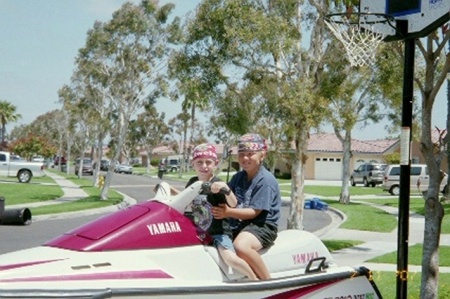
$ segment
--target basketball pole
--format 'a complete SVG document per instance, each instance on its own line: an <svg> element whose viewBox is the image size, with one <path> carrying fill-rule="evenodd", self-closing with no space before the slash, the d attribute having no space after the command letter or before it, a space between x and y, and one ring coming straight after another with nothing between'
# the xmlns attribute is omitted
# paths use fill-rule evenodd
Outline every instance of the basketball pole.
<svg viewBox="0 0 450 299"><path fill-rule="evenodd" d="M399 208L398 229L397 273L396 296L397 299L407 299L408 264L409 227L410 190L410 178L411 168L410 149L412 130L412 120L414 84L414 62L415 42L415 38L406 38L404 41L404 70L403 87L402 110L402 128L401 143L400 180ZM403 36L407 36L408 30L408 20L397 20L397 29Z"/></svg>

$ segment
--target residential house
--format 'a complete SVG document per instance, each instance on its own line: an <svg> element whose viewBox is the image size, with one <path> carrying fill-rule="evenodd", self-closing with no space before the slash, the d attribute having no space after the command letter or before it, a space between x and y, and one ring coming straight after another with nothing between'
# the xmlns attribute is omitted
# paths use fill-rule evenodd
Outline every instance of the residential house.
<svg viewBox="0 0 450 299"><path fill-rule="evenodd" d="M316 180L341 180L342 176L342 169L343 147L341 142L334 133L323 133L321 134L311 134L308 144L307 158L305 168L305 179ZM357 168L360 164L372 162L375 163L385 163L384 155L394 152L399 150L400 142L398 139L368 140L360 140L352 139L352 143L351 148L353 155L350 162L350 170ZM288 172L289 165L284 162L285 165L279 164L281 172ZM293 150L287 151L292 153Z"/></svg>
<svg viewBox="0 0 450 299"><path fill-rule="evenodd" d="M307 158L305 168L305 179L312 180L341 180L342 176L342 168L343 148L342 144L335 134L331 133L323 133L319 134L311 134L308 144ZM387 163L385 159L385 155L400 151L400 139L388 139L362 140L352 139L352 143L351 147L352 153L352 157L350 163L350 171L356 168L363 163ZM420 152L419 143L414 141L411 146L411 153L412 163L426 163ZM172 149L163 146L154 149L153 155L163 158L176 154ZM291 167L290 162L286 159L279 159L276 169L282 173L290 172ZM219 159L223 156L225 148L223 144L215 144ZM237 147L231 147L231 159L236 165L237 157ZM447 173L447 159L444 158L442 168ZM284 152L284 154L293 154L293 149ZM146 158L146 153L141 153L143 162ZM226 168L227 160L221 166L222 169ZM433 132L434 140L438 136Z"/></svg>

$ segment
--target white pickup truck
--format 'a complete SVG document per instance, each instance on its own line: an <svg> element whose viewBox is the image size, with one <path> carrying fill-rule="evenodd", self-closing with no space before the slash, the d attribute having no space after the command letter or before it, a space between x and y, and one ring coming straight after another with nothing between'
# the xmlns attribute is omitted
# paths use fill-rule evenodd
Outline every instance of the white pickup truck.
<svg viewBox="0 0 450 299"><path fill-rule="evenodd" d="M29 162L22 160L12 160L9 152L0 151L0 176L14 177L18 178L19 182L26 183L30 181L33 176L37 177L46 175L43 171L44 167L42 162Z"/></svg>

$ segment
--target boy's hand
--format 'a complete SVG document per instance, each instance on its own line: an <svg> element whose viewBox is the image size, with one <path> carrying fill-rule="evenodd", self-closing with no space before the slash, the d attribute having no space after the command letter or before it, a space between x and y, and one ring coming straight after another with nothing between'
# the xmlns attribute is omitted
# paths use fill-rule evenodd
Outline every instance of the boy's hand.
<svg viewBox="0 0 450 299"><path fill-rule="evenodd" d="M215 182L211 184L211 192L214 193L219 193L221 192L228 195L230 191L230 190L228 186L225 182Z"/></svg>
<svg viewBox="0 0 450 299"><path fill-rule="evenodd" d="M226 204L219 204L219 206L213 206L211 210L213 215L215 219L222 219L227 218L227 213L229 208L228 207Z"/></svg>

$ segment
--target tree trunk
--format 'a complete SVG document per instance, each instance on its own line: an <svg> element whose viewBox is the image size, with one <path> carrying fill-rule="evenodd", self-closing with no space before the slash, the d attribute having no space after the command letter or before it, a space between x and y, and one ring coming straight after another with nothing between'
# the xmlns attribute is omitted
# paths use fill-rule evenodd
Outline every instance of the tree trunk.
<svg viewBox="0 0 450 299"><path fill-rule="evenodd" d="M438 299L439 267L439 247L441 226L444 213L443 208L439 200L439 187L442 180L442 174L440 170L442 158L436 151L436 145L432 142L431 132L432 128L431 124L432 104L435 100L426 93L427 96L422 100L422 113L421 152L425 158L429 173L429 186L426 194L425 207L425 221L422 262L422 274L420 296L421 299Z"/></svg>
<svg viewBox="0 0 450 299"><path fill-rule="evenodd" d="M432 190L431 185L430 187L425 204L425 223L423 248L422 271L421 290L420 299L434 299L438 298L439 266L439 252L438 254L441 229L442 220L444 215L444 211L442 205L436 197L430 195L431 191L433 191L434 195L439 195L437 189Z"/></svg>
<svg viewBox="0 0 450 299"><path fill-rule="evenodd" d="M6 125L6 121L2 115L2 123L1 121L2 129L1 127L2 135L0 147L0 150L3 150L4 143L5 141Z"/></svg>
<svg viewBox="0 0 450 299"><path fill-rule="evenodd" d="M307 157L306 155L308 142L308 130L304 126L299 126L300 128L295 139L295 143L296 157L293 166L292 171L291 202L290 209L287 226L288 229L296 229L303 230L303 220L304 204L305 200L304 195L304 168Z"/></svg>
<svg viewBox="0 0 450 299"><path fill-rule="evenodd" d="M146 173L149 174L151 169L151 161L152 149L147 147L146 148L147 154L147 158ZM158 165L159 167L159 164Z"/></svg>
<svg viewBox="0 0 450 299"><path fill-rule="evenodd" d="M119 117L118 115L119 120L118 129L119 133L117 137L117 142L116 151L112 159L113 165L111 165L106 176L103 188L100 195L101 200L108 200L108 193L111 181L113 174L113 169L115 168L116 164L119 160L126 138L128 129L128 122L126 121L126 117L123 111L119 110Z"/></svg>
<svg viewBox="0 0 450 299"><path fill-rule="evenodd" d="M450 170L450 78L447 78L447 122L446 126L447 126L446 142L447 148L447 156L446 154L447 160L447 168L449 172ZM444 199L445 197L446 201L450 200L450 175L448 175L447 178L447 187L444 194ZM450 50L450 39L449 41L449 52Z"/></svg>
<svg viewBox="0 0 450 299"><path fill-rule="evenodd" d="M346 131L345 133L345 137L343 141L343 153L342 176L342 183L340 196L339 201L340 203L347 204L350 202L349 184L350 178L350 173L349 168L350 170L351 150L351 131Z"/></svg>

